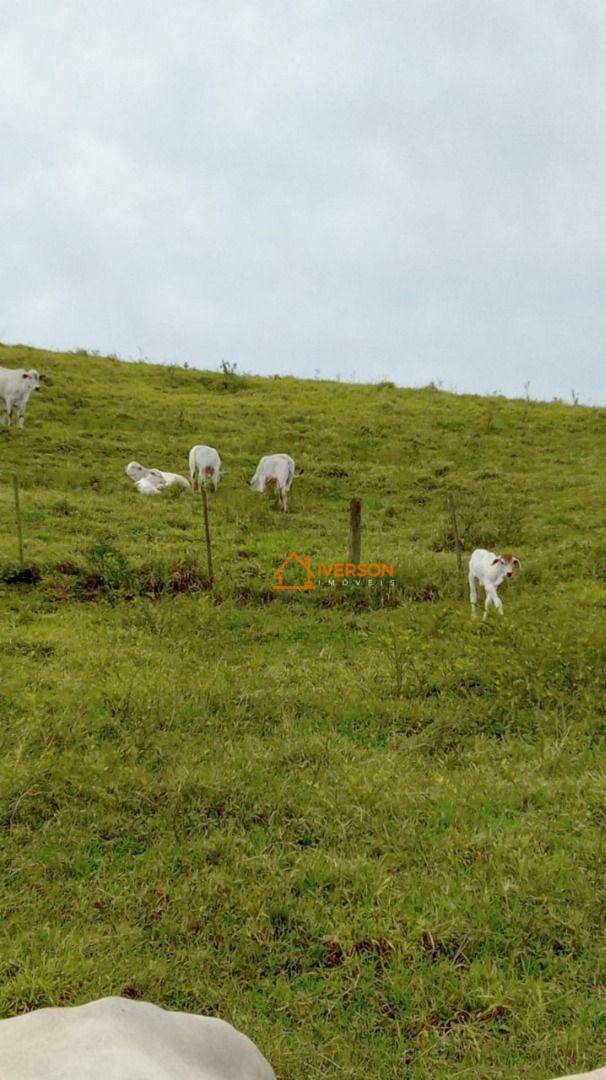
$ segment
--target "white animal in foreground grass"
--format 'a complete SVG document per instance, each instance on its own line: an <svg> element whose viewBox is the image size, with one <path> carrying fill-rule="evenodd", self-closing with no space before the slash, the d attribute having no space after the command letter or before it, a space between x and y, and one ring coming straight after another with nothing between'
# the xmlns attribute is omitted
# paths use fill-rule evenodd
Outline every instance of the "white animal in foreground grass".
<svg viewBox="0 0 606 1080"><path fill-rule="evenodd" d="M0 367L0 397L4 402L7 427L10 427L11 415L16 413L18 428L23 429L25 410L31 391L39 391L41 383L45 379L36 370L10 369Z"/></svg>
<svg viewBox="0 0 606 1080"><path fill-rule="evenodd" d="M146 468L136 461L132 461L125 468L126 475L133 480L138 491L144 494L158 494L167 487L178 485L190 488L189 480L179 474Z"/></svg>
<svg viewBox="0 0 606 1080"><path fill-rule="evenodd" d="M469 563L469 573L468 577L472 615L475 619L477 598L476 580L486 591L484 619L486 619L490 605L494 605L503 616L503 605L497 593L497 589L505 578L512 578L515 569L521 565L517 557L509 553L497 555L484 549L477 549L472 553Z"/></svg>
<svg viewBox="0 0 606 1080"><path fill-rule="evenodd" d="M219 1019L165 1010L146 1002L110 997L76 1007L46 1008L0 1021L0 1080L94 1080L247 1080L275 1080L275 1072L253 1043L229 1024Z"/></svg>
<svg viewBox="0 0 606 1080"><path fill-rule="evenodd" d="M606 1080L606 1067L602 1067L592 1071L575 1074L573 1074L563 1077L557 1078L557 1080Z"/></svg>
<svg viewBox="0 0 606 1080"><path fill-rule="evenodd" d="M281 501L282 509L286 512L288 504L288 493L291 487L295 472L295 463L289 455L280 453L266 456L261 458L250 484L252 491L263 492L268 484L275 483Z"/></svg>
<svg viewBox="0 0 606 1080"><path fill-rule="evenodd" d="M221 459L216 449L205 445L196 445L189 452L189 467L192 489L198 492L210 479L216 492L221 474Z"/></svg>

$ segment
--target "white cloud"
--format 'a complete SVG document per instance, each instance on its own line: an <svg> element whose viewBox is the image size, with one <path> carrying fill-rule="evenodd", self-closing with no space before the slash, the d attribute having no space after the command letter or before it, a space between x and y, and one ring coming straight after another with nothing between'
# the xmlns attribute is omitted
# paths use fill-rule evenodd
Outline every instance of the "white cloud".
<svg viewBox="0 0 606 1080"><path fill-rule="evenodd" d="M568 395L572 384L585 400L606 401L602 356L604 336L605 44L606 12L596 3L451 0L310 0L300 3L266 0L98 3L60 0L52 4L25 1L6 9L0 51L2 155L0 166L0 209L3 225L1 328L6 339L67 348L84 347L214 366L224 357L251 371L392 378L405 384L439 379L462 390L521 392L527 379L537 396Z"/></svg>

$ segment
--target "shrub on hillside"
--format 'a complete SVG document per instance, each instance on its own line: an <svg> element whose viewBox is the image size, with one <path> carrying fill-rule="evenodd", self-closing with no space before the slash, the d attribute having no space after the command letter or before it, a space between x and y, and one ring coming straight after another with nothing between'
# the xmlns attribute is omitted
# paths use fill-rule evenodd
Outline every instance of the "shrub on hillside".
<svg viewBox="0 0 606 1080"><path fill-rule="evenodd" d="M504 497L499 501L488 500L484 497L465 493L456 495L457 521L460 541L464 551L469 552L478 547L491 549L506 548L522 542L526 511L524 503L520 500ZM445 507L441 515L430 543L431 550L438 552L449 551L456 551L456 540L450 508Z"/></svg>

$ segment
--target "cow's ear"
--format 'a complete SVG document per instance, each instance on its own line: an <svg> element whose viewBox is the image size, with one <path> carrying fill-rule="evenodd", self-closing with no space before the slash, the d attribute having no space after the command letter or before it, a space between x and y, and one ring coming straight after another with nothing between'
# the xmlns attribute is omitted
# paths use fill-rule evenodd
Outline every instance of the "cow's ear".
<svg viewBox="0 0 606 1080"><path fill-rule="evenodd" d="M519 559L518 558L514 556L513 559L513 564L519 568L521 568L521 563Z"/></svg>
<svg viewBox="0 0 606 1080"><path fill-rule="evenodd" d="M493 559L491 565L493 565L493 566L499 563L501 560L500 556L497 556L497 557Z"/></svg>
<svg viewBox="0 0 606 1080"><path fill-rule="evenodd" d="M23 380L24 379L28 379L29 378L29 374L26 372L25 371L22 375Z"/></svg>

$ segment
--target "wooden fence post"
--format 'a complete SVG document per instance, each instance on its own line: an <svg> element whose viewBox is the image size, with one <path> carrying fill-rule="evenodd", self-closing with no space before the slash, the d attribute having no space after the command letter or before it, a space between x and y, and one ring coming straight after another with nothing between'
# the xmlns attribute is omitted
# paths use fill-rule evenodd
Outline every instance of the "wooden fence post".
<svg viewBox="0 0 606 1080"><path fill-rule="evenodd" d="M352 499L350 502L350 513L349 520L350 524L349 539L349 561L357 565L360 564L361 552L362 518L361 499Z"/></svg>
<svg viewBox="0 0 606 1080"><path fill-rule="evenodd" d="M17 474L12 474L12 479L14 494L17 531L19 552L19 560L22 568L24 565L24 559L23 538L21 516L19 490L19 483Z"/></svg>
<svg viewBox="0 0 606 1080"><path fill-rule="evenodd" d="M462 550L459 532L455 498L452 493L448 493L447 498L451 516L456 549L458 570L462 572Z"/></svg>
<svg viewBox="0 0 606 1080"><path fill-rule="evenodd" d="M213 571L211 545L207 493L204 483L201 487L201 494L203 509L207 555L208 571L208 578L211 588L214 580Z"/></svg>

